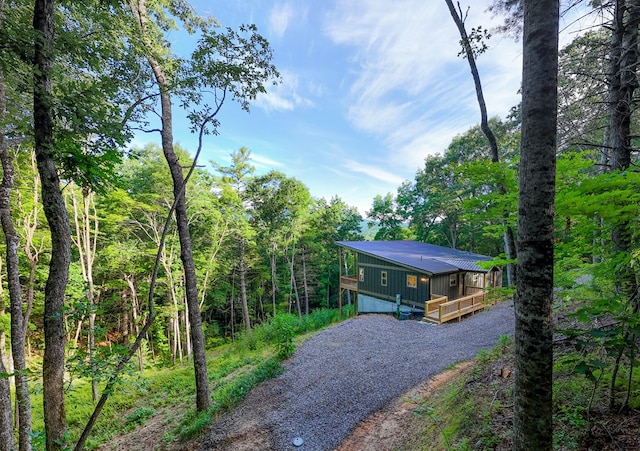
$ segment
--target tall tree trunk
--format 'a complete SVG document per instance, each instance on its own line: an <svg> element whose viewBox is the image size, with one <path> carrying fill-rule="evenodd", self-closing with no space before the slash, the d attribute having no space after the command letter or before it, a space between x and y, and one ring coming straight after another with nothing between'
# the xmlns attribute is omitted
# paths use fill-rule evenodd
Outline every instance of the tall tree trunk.
<svg viewBox="0 0 640 451"><path fill-rule="evenodd" d="M276 317L276 293L278 289L277 285L276 274L276 250L274 245L272 252L270 256L271 278L271 283L272 287L271 291L273 308L273 316Z"/></svg>
<svg viewBox="0 0 640 451"><path fill-rule="evenodd" d="M468 61L474 82L478 102L481 114L481 129L489 142L491 151L491 161L495 164L499 163L499 154L497 141L494 134L489 125L488 120L488 116L480 77L475 60L475 55L470 42L464 23L464 17L461 10L456 10L453 4L452 0L445 0L449 9L451 15L458 29L465 54ZM517 260L517 251L513 229L508 223L509 217L509 212L505 211L502 216L502 225L504 229L503 238L505 253L511 261ZM507 280L509 286L514 286L516 282L516 277L517 271L515 263L507 263ZM500 195L505 196L507 192L505 187L502 183L498 183L496 187Z"/></svg>
<svg viewBox="0 0 640 451"><path fill-rule="evenodd" d="M186 182L183 175L181 166L173 146L173 130L171 97L169 89L169 80L160 62L153 54L153 44L146 33L149 23L145 0L131 0L130 4L134 17L138 20L146 47L146 55L154 74L160 93L162 130L161 134L162 148L172 176L175 202L175 213L181 249L181 259L184 273L186 298L189 306L189 318L194 356L194 368L196 388L196 407L198 411L205 411L210 406L209 383L208 378L204 336L198 300L197 282L187 215L186 202Z"/></svg>
<svg viewBox="0 0 640 451"><path fill-rule="evenodd" d="M559 0L524 0L522 129L520 163L518 242L518 273L515 300L515 358L514 405L514 450L551 450L553 446L552 433L552 392L553 350L552 340L553 254L553 240L557 109L558 34Z"/></svg>
<svg viewBox="0 0 640 451"><path fill-rule="evenodd" d="M609 102L609 121L606 134L610 160L610 170L624 172L631 166L633 148L631 130L632 116L635 109L634 94L638 87L638 35L640 23L640 0L617 0L614 4L614 13L611 26L610 61L608 78ZM640 298L637 294L638 287L636 271L630 264L622 264L615 275L616 292L627 299L634 314L640 311ZM611 235L613 258L619 261L630 261L633 250L633 228L628 220L622 220L614 224ZM616 408L615 390L619 368L625 349L621 349L615 361L609 386L609 408L612 410ZM634 341L629 337L632 333L627 329L624 334L625 342Z"/></svg>
<svg viewBox="0 0 640 451"><path fill-rule="evenodd" d="M13 187L14 170L12 160L5 143L4 134L0 132L0 157L4 174L0 188L0 218L5 237L7 266L7 283L10 297L11 325L11 348L15 375L16 397L16 405L19 439L19 451L31 450L31 409L25 359L25 343L22 289L20 282L18 253L19 237L15 229L11 215L10 206L10 194ZM9 428L11 439L8 443L9 448L13 447L13 430L11 422L11 400L8 390L8 379L3 378L3 382L7 382L7 389ZM0 99L4 99L4 87L0 77ZM5 107L0 104L0 115ZM4 422L0 422L0 427L5 427ZM0 443L2 440L2 431L0 431ZM1 372L6 372L2 367Z"/></svg>
<svg viewBox="0 0 640 451"><path fill-rule="evenodd" d="M53 58L54 26L53 22L54 10L54 0L36 0L34 6L33 28L37 36L34 40L34 110L34 141L37 165L42 185L42 201L51 236L51 255L48 278L45 285L44 300L44 341L43 376L43 396L44 418L47 450L62 450L65 446L66 417L64 399L64 363L65 355L64 308L65 289L67 284L70 260L71 238L68 216L53 155L53 124L50 75Z"/></svg>
<svg viewBox="0 0 640 451"><path fill-rule="evenodd" d="M290 263L290 279L293 292L295 295L296 304L298 315L301 319L302 315L302 312L300 300L299 293L296 280L294 267L295 261L295 247L294 247L291 258Z"/></svg>
<svg viewBox="0 0 640 451"><path fill-rule="evenodd" d="M14 279L9 269L10 265L9 260L14 259L17 264L17 252L18 238L10 214L10 193L13 186L13 167L5 137L5 130L3 126L0 130L0 158L2 159L3 175L2 183L0 187L0 218L5 236L7 259L8 286L10 293L10 308L12 321L11 330L13 335L13 308L12 284L17 281L18 295L21 296L19 274L15 274L18 278ZM14 439L12 415L12 406L10 384L9 378L0 376L0 451L9 451L14 449ZM6 103L4 77L0 70L0 124L4 123L6 111ZM4 355L5 347L4 332L0 332L2 336L0 343L0 373L9 373L4 362ZM0 28L4 18L4 1L0 0ZM5 313L4 301L0 301L0 315ZM16 354L13 355L15 369L20 364L16 360ZM22 319L22 303L20 299L20 322ZM16 396L18 393L18 378L16 378ZM22 340L23 347L22 351L24 354L24 340Z"/></svg>
<svg viewBox="0 0 640 451"><path fill-rule="evenodd" d="M607 130L608 142L607 146L610 151L610 170L626 171L631 166L632 148L631 121L634 110L634 94L638 86L638 64L639 60L638 41L638 35L640 23L640 0L616 0L614 8L614 17L612 25L611 52L611 58L608 81L609 85L609 122ZM612 234L613 252L620 254L629 254L633 248L633 232L627 220L613 226ZM631 299L637 288L635 271L629 265L625 265L617 275L617 285L618 291ZM640 306L634 304L634 310L638 311Z"/></svg>
<svg viewBox="0 0 640 451"><path fill-rule="evenodd" d="M240 286L241 304L244 324L246 330L251 330L251 321L249 313L248 304L246 282L246 274L245 251L245 242L244 238L240 238L240 255L239 259L238 270L240 281Z"/></svg>
<svg viewBox="0 0 640 451"><path fill-rule="evenodd" d="M5 237L6 250L7 280L10 301L11 325L10 331L11 339L11 352L13 361L15 386L16 410L19 451L31 451L31 408L25 358L25 332L26 328L24 324L22 290L20 282L18 250L19 244L19 237L16 231L11 214L10 196L14 185L14 166L5 137L5 131L3 127L0 131L0 156L3 172L3 177L0 186L0 220ZM14 443L11 400L9 379L2 377L0 383L0 450L6 450L13 449ZM7 101L3 74L0 70L0 124L4 124ZM0 350L0 372L7 373L4 363L4 345ZM0 27L4 18L4 1L0 0Z"/></svg>
<svg viewBox="0 0 640 451"><path fill-rule="evenodd" d="M75 244L78 252L83 281L86 285L86 295L88 306L88 320L89 327L87 333L89 357L92 385L92 397L94 404L98 399L98 380L95 351L95 321L96 317L95 290L93 276L93 271L99 228L93 193L87 189L82 189L82 209L78 203L75 189L70 189L72 201L76 233ZM82 321L78 325L79 332Z"/></svg>
<svg viewBox="0 0 640 451"><path fill-rule="evenodd" d="M306 265L305 250L303 246L302 251L302 260L303 282L304 291L305 309L305 314L308 315L309 313L309 293L307 277Z"/></svg>
<svg viewBox="0 0 640 451"><path fill-rule="evenodd" d="M10 383L8 377L2 377L0 380L0 451L14 451L14 434L12 416L12 409ZM4 363L4 345L0 349L0 372L4 373L8 373ZM0 309L0 313L4 314L4 309Z"/></svg>
<svg viewBox="0 0 640 451"><path fill-rule="evenodd" d="M36 270L39 260L40 255L43 250L43 245L37 246L35 242L35 234L38 227L39 203L39 193L40 181L38 176L35 155L31 153L31 168L33 172L33 206L31 210L25 217L23 221L23 228L25 235L25 242L24 246L25 254L29 263L29 275L27 283L26 298L26 309L24 313L23 330L23 334L26 341L27 337L28 325L33 307L33 303L35 294L36 276Z"/></svg>
<svg viewBox="0 0 640 451"><path fill-rule="evenodd" d="M124 278L128 285L131 298L131 303L132 315L133 321L132 321L135 334L138 336L140 332L139 321L140 314L139 303L137 295L137 290L134 281L134 276L130 274L125 274ZM141 347L139 347L137 351L138 359L138 368L141 373L144 368L143 355Z"/></svg>

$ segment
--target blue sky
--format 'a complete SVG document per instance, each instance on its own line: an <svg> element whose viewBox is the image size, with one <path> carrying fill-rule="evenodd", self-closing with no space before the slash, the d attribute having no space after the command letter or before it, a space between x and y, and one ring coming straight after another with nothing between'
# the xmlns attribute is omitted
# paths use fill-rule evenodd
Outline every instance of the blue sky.
<svg viewBox="0 0 640 451"><path fill-rule="evenodd" d="M412 180L426 157L444 151L455 135L461 134L480 121L474 88L467 61L459 57L459 36L444 1L406 0L387 1L383 0L230 0L214 2L191 1L198 12L214 16L225 26L237 27L240 23L255 23L273 47L275 64L282 76L282 83L254 102L249 115L229 101L217 116L221 123L218 136L207 136L201 162L216 161L224 165L229 162L229 154L243 146L250 148L258 174L276 169L303 182L315 198L338 196L364 214L377 194L394 193L404 180ZM521 43L495 36L490 42L490 50L480 57L479 64L489 114L504 117L519 100L518 90L521 76ZM489 0L473 0L466 27L495 24L486 10ZM185 125L174 129L175 140L189 150L196 150L196 141ZM194 45L180 32L169 36L176 50ZM137 138L135 145L141 145L143 140L159 142L159 136ZM174 119L182 115L176 109Z"/></svg>

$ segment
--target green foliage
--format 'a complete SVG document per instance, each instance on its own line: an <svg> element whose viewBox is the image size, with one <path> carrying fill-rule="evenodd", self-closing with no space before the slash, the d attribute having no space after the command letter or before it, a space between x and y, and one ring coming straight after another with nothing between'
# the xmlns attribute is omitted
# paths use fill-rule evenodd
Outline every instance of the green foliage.
<svg viewBox="0 0 640 451"><path fill-rule="evenodd" d="M257 325L250 330L239 333L235 345L239 351L258 351L263 349L267 346L275 346L278 355L283 359L292 355L295 350L295 343L294 338L299 335L320 330L338 321L338 310L319 309L301 317L291 314L279 314L264 323Z"/></svg>
<svg viewBox="0 0 640 451"><path fill-rule="evenodd" d="M277 335L276 349L278 357L284 360L292 355L295 351L294 334L295 318L291 315L280 315L273 319Z"/></svg>
<svg viewBox="0 0 640 451"><path fill-rule="evenodd" d="M139 407L132 412L128 414L124 417L126 425L126 430L132 430L139 426L143 425L147 419L156 415L156 410L152 408L144 407Z"/></svg>
<svg viewBox="0 0 640 451"><path fill-rule="evenodd" d="M202 432L211 422L220 411L224 411L232 409L244 399L253 387L264 381L277 376L284 370L278 359L273 359L266 360L253 369L228 383L225 383L216 388L212 396L212 405L207 411L198 413L193 411L186 417L180 426L179 437L183 440L187 440Z"/></svg>
<svg viewBox="0 0 640 451"><path fill-rule="evenodd" d="M380 195L376 195L373 201L371 210L366 212L368 218L374 221L367 224L370 226L375 225L379 228L374 239L377 240L400 240L406 237L405 229L402 225L402 218L399 213L396 201L391 193L387 193L384 197Z"/></svg>
<svg viewBox="0 0 640 451"><path fill-rule="evenodd" d="M485 450L494 449L503 442L511 432L507 425L494 423L494 419L507 415L510 408L512 392L509 379L496 375L496 367L510 367L509 361L513 353L513 338L503 335L496 347L489 351L479 351L471 370L458 374L452 378L427 398L416 398L405 400L413 405L414 413L425 420L418 422L420 430L413 443L408 444L407 449L436 449L459 450L480 449Z"/></svg>

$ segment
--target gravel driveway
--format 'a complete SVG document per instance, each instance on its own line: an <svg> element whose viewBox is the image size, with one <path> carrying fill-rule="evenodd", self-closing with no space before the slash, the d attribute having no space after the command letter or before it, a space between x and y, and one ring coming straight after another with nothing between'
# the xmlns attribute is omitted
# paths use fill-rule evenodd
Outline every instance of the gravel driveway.
<svg viewBox="0 0 640 451"><path fill-rule="evenodd" d="M233 411L212 426L201 444L201 450L294 450L311 451L332 450L339 446L359 422L415 386L460 361L472 359L479 350L493 348L501 335L513 335L514 325L513 303L506 302L490 308L458 323L450 323L439 326L412 321L398 321L389 316L377 315L359 316L332 327L307 340L285 364L286 371L280 376L261 384Z"/></svg>

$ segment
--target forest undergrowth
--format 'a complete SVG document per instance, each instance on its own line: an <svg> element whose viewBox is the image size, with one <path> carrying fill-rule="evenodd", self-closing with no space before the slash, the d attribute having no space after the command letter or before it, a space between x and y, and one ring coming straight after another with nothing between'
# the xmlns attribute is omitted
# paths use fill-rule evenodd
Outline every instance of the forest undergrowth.
<svg viewBox="0 0 640 451"><path fill-rule="evenodd" d="M218 346L208 352L208 372L212 397L212 407L198 414L195 408L195 387L191 361L168 368L147 368L141 373L131 367L107 403L84 449L126 449L134 444L137 449L181 449L221 415L238 405L256 385L281 373L283 369L281 361L293 353L297 345L317 332L340 320L338 310L319 310L302 317L290 314L281 314L250 330L238 334L233 342ZM67 383L66 401L69 443L76 441L93 410L90 380L75 378ZM45 449L41 388L41 383L34 383L31 390L34 416L33 446L36 451ZM343 309L343 319L350 317L350 309Z"/></svg>
<svg viewBox="0 0 640 451"><path fill-rule="evenodd" d="M473 364L424 399L405 399L415 406L410 432L399 450L512 450L514 344L511 338L504 336L499 345L489 352L482 352L478 354ZM631 394L629 406L623 409L610 409L606 397L608 377L605 369L594 378L586 377L576 364L574 348L565 340L558 340L554 354L554 437L554 450L622 450L639 449L640 411L640 394L636 391ZM629 381L627 372L625 382L637 387L640 377L634 373Z"/></svg>

